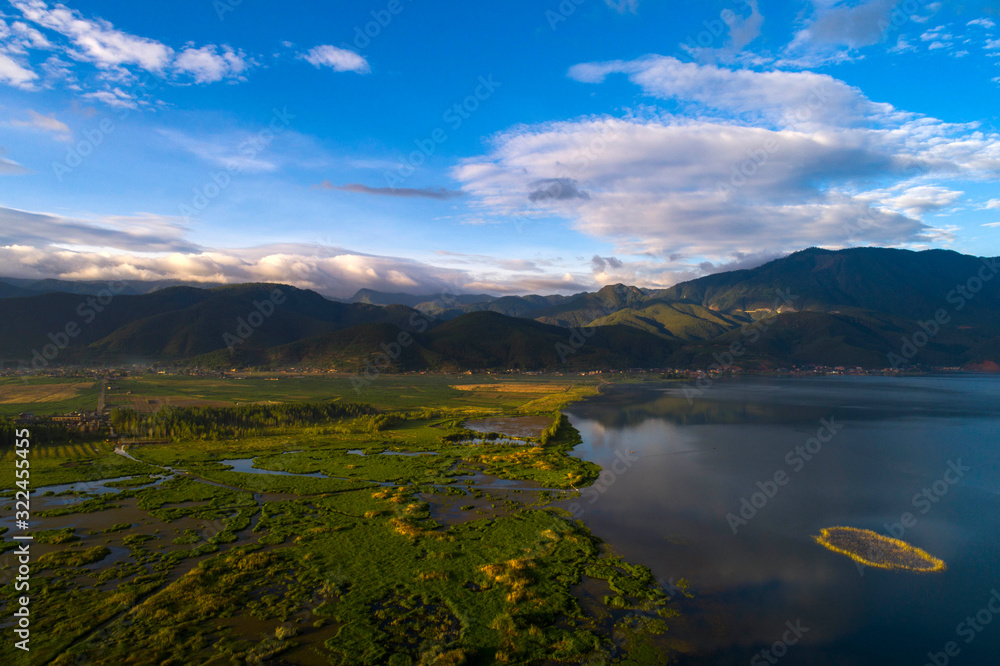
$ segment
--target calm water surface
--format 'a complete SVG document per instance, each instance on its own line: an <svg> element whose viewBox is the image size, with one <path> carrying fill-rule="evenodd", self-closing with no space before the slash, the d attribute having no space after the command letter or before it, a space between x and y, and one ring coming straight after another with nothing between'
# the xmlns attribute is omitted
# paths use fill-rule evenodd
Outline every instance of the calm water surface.
<svg viewBox="0 0 1000 666"><path fill-rule="evenodd" d="M950 664L975 666L1000 664L1000 614L986 610L995 590L1000 600L1000 377L960 375L920 378L836 377L813 379L750 379L717 383L691 403L679 386L617 387L595 399L573 405L567 412L585 440L575 453L610 470L573 507L588 526L627 558L648 565L664 583L687 579L695 598L681 601L686 620L674 628L674 637L690 644L692 653L683 664L838 664L923 665L954 641ZM946 572L925 575L861 568L850 559L822 548L811 538L829 526L850 526L898 536L948 563ZM744 525L726 515L739 515L742 501L761 491L759 482L774 494ZM839 431L808 460L796 450L818 434L826 421ZM793 645L782 646L788 623L809 629ZM786 486L767 485L779 471L787 475ZM907 528L896 525L909 512L917 523ZM962 623L969 616L981 631ZM931 499L914 498L928 488ZM754 656L773 648L770 658Z"/></svg>

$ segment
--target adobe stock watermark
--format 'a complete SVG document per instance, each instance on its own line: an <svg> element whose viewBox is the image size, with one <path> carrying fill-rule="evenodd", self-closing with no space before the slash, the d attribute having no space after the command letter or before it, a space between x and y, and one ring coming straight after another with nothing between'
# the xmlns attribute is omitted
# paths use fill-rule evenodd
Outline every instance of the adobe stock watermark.
<svg viewBox="0 0 1000 666"><path fill-rule="evenodd" d="M631 470L632 466L640 460L640 456L633 451L627 451L623 448L616 451L614 459L609 468L603 469L594 484L581 490L582 499L586 499L587 503L592 506L599 501L618 480ZM586 511L579 502L575 502L570 505L569 509L575 519L582 518Z"/></svg>
<svg viewBox="0 0 1000 666"><path fill-rule="evenodd" d="M204 184L194 188L190 202L179 204L179 215L188 222L204 211L224 192L230 187L235 177L241 175L245 169L240 164L242 160L252 160L269 147L277 137L287 129L296 116L289 113L286 106L280 110L275 107L272 111L272 117L267 127L257 132L238 146L239 159L230 161L223 170L210 172Z"/></svg>
<svg viewBox="0 0 1000 666"><path fill-rule="evenodd" d="M544 16L551 30L554 31L563 23L569 20L569 18L575 14L578 8L589 0L561 0L558 5L545 11Z"/></svg>
<svg viewBox="0 0 1000 666"><path fill-rule="evenodd" d="M913 19L919 10L936 1L934 0L904 0L904 2L897 4L887 19L883 18L878 21L878 28L884 36L888 36L892 32L898 30Z"/></svg>
<svg viewBox="0 0 1000 666"><path fill-rule="evenodd" d="M675 577L670 577L669 580L661 578L657 581L659 585L664 591L669 599L673 599L675 596L692 597L693 595L689 593L690 585L689 581L683 577L675 581Z"/></svg>
<svg viewBox="0 0 1000 666"><path fill-rule="evenodd" d="M79 167L105 143L111 135L117 131L120 123L125 122L133 112L148 105L153 92L159 88L159 83L152 75L146 74L140 82L141 94L132 102L134 106L124 107L117 113L115 117L105 116L98 120L96 126L87 129L82 132L82 137L67 148L66 157L61 161L53 161L51 167L56 179L60 182Z"/></svg>
<svg viewBox="0 0 1000 666"><path fill-rule="evenodd" d="M756 484L759 491L741 499L739 508L736 513L728 513L725 518L733 534L737 534L740 528L747 525L777 496L781 489L789 484L793 475L802 471L808 463L820 453L825 445L830 443L842 430L845 425L837 423L834 417L822 420L815 436L789 450L784 458L786 464L791 469L790 473L782 469L777 470L772 477Z"/></svg>
<svg viewBox="0 0 1000 666"><path fill-rule="evenodd" d="M879 223L871 207L867 207L863 214L850 223L845 223L843 229L847 241L852 244L858 241L864 233L879 226Z"/></svg>
<svg viewBox="0 0 1000 666"><path fill-rule="evenodd" d="M533 184L539 188L528 197L533 211L544 212L542 204L549 202L557 202L569 199L589 199L589 194L580 188L574 175L582 172L604 153L613 142L621 137L618 124L612 122L601 125L599 135L589 141L585 148L576 153L571 159L565 161L562 168L555 176ZM524 227L533 221L531 217L522 212L516 212L511 217L517 233L522 233Z"/></svg>
<svg viewBox="0 0 1000 666"><path fill-rule="evenodd" d="M772 136L767 139L760 148L746 150L747 158L738 164L733 165L728 183L720 181L716 185L719 193L729 195L746 185L752 178L756 176L761 168L768 164L772 156L779 151L780 145L777 139Z"/></svg>
<svg viewBox="0 0 1000 666"><path fill-rule="evenodd" d="M48 342L40 348L33 348L30 361L21 359L18 363L18 370L22 373L38 372L47 368L63 351L69 347L73 340L79 337L87 326L93 323L98 317L126 287L124 282L112 281L95 295L88 296L79 303L75 311L79 319L70 320L61 329L47 334ZM23 379L28 379L26 374Z"/></svg>
<svg viewBox="0 0 1000 666"><path fill-rule="evenodd" d="M948 494L950 488L958 484L967 472L973 468L962 465L961 458L956 461L948 461L948 469L942 477L923 489L912 497L911 504L920 515L925 515ZM898 522L885 524L886 533L895 538L902 539L908 529L915 527L917 523L917 518L913 513L907 512L901 515Z"/></svg>
<svg viewBox="0 0 1000 666"><path fill-rule="evenodd" d="M215 11L217 16L220 21L225 21L226 15L235 11L237 7L241 6L244 0L212 0L212 7Z"/></svg>
<svg viewBox="0 0 1000 666"><path fill-rule="evenodd" d="M245 342L276 312L277 308L286 302L286 297L280 288L274 288L270 293L268 298L260 302L253 300L254 309L245 317L238 317L235 334L227 331L223 335L223 341L231 353L237 346Z"/></svg>
<svg viewBox="0 0 1000 666"><path fill-rule="evenodd" d="M781 313L783 307L791 308L799 296L792 294L790 290L782 290L777 290L778 297L774 302L767 316L744 325L741 329L741 338L747 338L734 341L725 353L716 352L712 355L716 362L708 367L708 373L725 371L734 367L737 360L746 354L750 346L756 344L770 327L769 321ZM693 405L695 399L703 396L714 384L714 380L708 375L698 377L694 386L687 385L683 386L683 392L688 401L689 405Z"/></svg>
<svg viewBox="0 0 1000 666"><path fill-rule="evenodd" d="M713 48L717 41L721 39L739 22L740 18L733 10L727 7L722 10L717 19L706 20L702 22L703 30L689 36L681 45L681 49L689 56L693 56L699 52ZM732 4L744 8L750 9L752 13L758 12L759 8L753 0L732 0ZM679 52L674 56L682 59Z"/></svg>
<svg viewBox="0 0 1000 666"><path fill-rule="evenodd" d="M748 149L746 153L747 157L732 166L728 182L718 181L716 190L722 195L731 195L749 183L766 166L770 163L773 157L780 151L781 143L775 133L769 133L768 137L759 147ZM807 101L795 109L790 118L800 123L805 123L812 119L815 114L825 106L828 100L828 96L820 86L814 85L811 89Z"/></svg>
<svg viewBox="0 0 1000 666"><path fill-rule="evenodd" d="M793 623L789 621L785 623L786 628L780 639L776 640L770 647L762 650L750 659L751 666L762 666L766 664L777 664L781 658L788 654L790 648L798 644L811 629L802 624L802 620L798 619Z"/></svg>
<svg viewBox="0 0 1000 666"><path fill-rule="evenodd" d="M341 48L363 50L367 48L387 29L397 16L401 14L412 0L406 0L406 4L401 0L389 0L382 9L371 10L369 15L373 18L362 26L355 26L351 44L341 43Z"/></svg>
<svg viewBox="0 0 1000 666"><path fill-rule="evenodd" d="M403 157L400 164L393 170L384 172L383 177L388 187L395 188L400 186L431 158L435 155L440 147L449 141L450 136L446 127L436 127L427 137L414 139L416 149ZM477 85L471 94L447 108L442 115L442 120L452 132L457 132L503 84L490 76L480 76Z"/></svg>
<svg viewBox="0 0 1000 666"><path fill-rule="evenodd" d="M401 331L393 341L379 344L381 351L368 356L361 370L350 379L352 387L357 394L369 386L384 372L390 368L415 341L414 334L422 334L430 328L433 318L426 314L418 311L411 314L408 320L409 331ZM455 296L459 294L458 290L447 289L431 303L443 309L447 309L459 304Z"/></svg>
<svg viewBox="0 0 1000 666"><path fill-rule="evenodd" d="M948 468L940 478L912 496L911 504L916 512L903 512L898 521L884 524L885 534L897 539L903 539L908 530L915 528L919 521L919 517L927 515L949 492L951 488L959 483L962 479L973 468L964 466L960 458L954 461L950 460L947 463ZM870 561L876 561L880 554L877 548L871 546L861 554L869 556ZM865 570L869 567L855 560L855 565L860 575L864 576Z"/></svg>
<svg viewBox="0 0 1000 666"><path fill-rule="evenodd" d="M863 213L852 221L844 223L843 230L847 243L854 244L861 242L871 243L875 239L866 238L865 233L880 226L880 221L876 216L876 212L881 212L869 206L865 207ZM910 169L915 175L924 173L928 171L927 165L916 165Z"/></svg>
<svg viewBox="0 0 1000 666"><path fill-rule="evenodd" d="M951 322L953 315L943 308L936 311L932 319L918 322L920 330L901 338L902 345L898 354L891 352L886 355L892 368L897 370L909 363L938 335L943 327ZM1000 261L996 259L984 258L977 274L969 278L965 284L956 285L946 296L946 302L952 306L952 312L957 313L962 311L985 287L1000 271Z"/></svg>
<svg viewBox="0 0 1000 666"><path fill-rule="evenodd" d="M568 344L560 342L555 345L555 350L559 357L561 363L565 364L569 356L576 354L584 347L588 339L593 337L596 333L596 328L590 327L583 327L579 328L569 328L570 334Z"/></svg>
<svg viewBox="0 0 1000 666"><path fill-rule="evenodd" d="M974 614L967 617L956 626L955 632L966 646L972 643L992 622L1000 613L1000 592L995 588L990 591L990 597L981 609ZM949 641L943 647L941 651L932 651L927 654L928 660L924 666L948 666L954 658L960 656L962 649L958 641Z"/></svg>

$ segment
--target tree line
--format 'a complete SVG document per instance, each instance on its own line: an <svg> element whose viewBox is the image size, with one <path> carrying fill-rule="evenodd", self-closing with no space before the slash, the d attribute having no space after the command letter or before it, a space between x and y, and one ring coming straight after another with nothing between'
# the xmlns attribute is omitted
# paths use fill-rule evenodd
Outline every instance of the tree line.
<svg viewBox="0 0 1000 666"><path fill-rule="evenodd" d="M376 432L394 423L392 417L382 413L371 405L355 403L292 403L271 405L242 405L234 407L167 407L151 414L142 414L130 409L114 409L111 414L111 424L120 434L140 437L189 438L209 438L252 436L270 429L314 425L349 419L361 419L370 422L370 428Z"/></svg>
<svg viewBox="0 0 1000 666"><path fill-rule="evenodd" d="M48 422L19 423L7 418L0 418L0 450L13 449L17 431L27 430L30 434L30 441L34 444L60 444L102 440L108 437L107 427L93 432L82 431L60 424Z"/></svg>

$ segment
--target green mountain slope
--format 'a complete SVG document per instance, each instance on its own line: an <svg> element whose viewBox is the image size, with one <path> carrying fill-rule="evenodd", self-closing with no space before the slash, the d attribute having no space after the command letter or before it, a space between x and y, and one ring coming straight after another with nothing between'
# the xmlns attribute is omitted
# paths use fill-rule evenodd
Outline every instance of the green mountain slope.
<svg viewBox="0 0 1000 666"><path fill-rule="evenodd" d="M282 285L251 284L202 289L177 285L134 295L123 293L103 302L83 293L50 293L24 297L22 289L64 287L59 281L0 282L0 359L10 368L37 357L36 352L69 344L50 360L52 365L75 362L112 363L139 361L195 362L217 367L241 365L355 368L398 344L401 335L413 335L388 365L396 370L537 369L576 370L637 367L708 367L734 343L745 342L749 331L764 331L737 359L742 367L811 364L883 367L939 312L950 320L916 349L912 363L928 366L967 365L986 368L1000 361L1000 266L995 261L939 250L920 252L875 248L836 250L808 249L753 269L712 275L656 292L618 284L572 296L462 297L449 304L419 300L416 307L438 313L436 318L407 306L335 302L313 292ZM357 299L394 301L406 295L361 291ZM129 284L130 291L146 292L158 284ZM273 308L265 304L277 288L282 302ZM93 289L96 283L70 284L75 292ZM239 340L234 352L227 347Z"/></svg>
<svg viewBox="0 0 1000 666"><path fill-rule="evenodd" d="M836 251L812 248L769 263L755 269L716 274L681 284L655 294L656 299L692 301L720 311L770 309L788 293L793 294L795 310L829 311L857 309L884 313L915 320L931 317L939 308L949 308L948 295L956 287L976 278L985 265L982 259L945 250L914 251L879 248L858 248ZM994 279L963 309L962 318L1000 323L1000 310L996 306L1000 297L1000 279Z"/></svg>
<svg viewBox="0 0 1000 666"><path fill-rule="evenodd" d="M238 345L250 349L265 349L365 323L380 322L406 323L413 316L426 320L424 316L405 306L382 307L363 304L348 304L332 302L313 292L282 285L251 284L224 287L211 290L209 298L191 307L134 321L91 346L88 352L98 358L146 358L179 359L199 355L227 347L237 339L242 340ZM275 289L281 292L280 298L274 298Z"/></svg>
<svg viewBox="0 0 1000 666"><path fill-rule="evenodd" d="M622 325L641 330L672 340L694 341L712 339L728 331L742 326L752 321L750 317L742 313L729 314L712 311L702 306L688 303L670 303L658 302L639 309L624 309L591 322L590 326Z"/></svg>
<svg viewBox="0 0 1000 666"><path fill-rule="evenodd" d="M543 323L569 327L587 326L590 322L627 308L642 308L648 297L645 291L635 287L618 284L607 286L594 293L585 293L570 297L553 306L533 312L531 317Z"/></svg>
<svg viewBox="0 0 1000 666"><path fill-rule="evenodd" d="M193 359L192 363L221 368L231 364L322 367L357 372L367 369L402 371L415 370L550 370L625 369L633 367L660 367L679 346L647 333L620 326L611 326L574 332L567 329L490 312L466 314L422 333L408 332L394 324L367 324L273 348L263 353L248 354L244 349L234 357L224 350Z"/></svg>
<svg viewBox="0 0 1000 666"><path fill-rule="evenodd" d="M745 329L733 330L705 343L688 345L671 359L677 365L707 369L721 358L743 369L787 367L794 365L859 366L867 368L886 368L894 365L889 354L901 355L904 338L912 340L915 333L921 330L916 324L908 320L878 313L835 314L819 312L782 313ZM971 361L970 352L975 342L963 330L942 328L937 336L931 338L914 359L916 363L931 366L959 366ZM739 352L731 357L726 354L735 348ZM1000 349L993 348L994 357Z"/></svg>
<svg viewBox="0 0 1000 666"><path fill-rule="evenodd" d="M405 324L414 318L427 322L427 316L402 306L381 307L370 305L332 302L313 292L282 285L248 284L206 289L172 287L148 294L115 296L103 304L92 297L61 293L0 300L0 352L7 363L31 362L35 352L55 343L70 343L58 353L58 361L117 362L131 360L170 360L190 357L227 347L226 335L248 338L239 346L262 349L369 322L391 322ZM280 304L272 302L276 288L281 293ZM65 336L68 325L77 333L74 337ZM272 314L263 316L256 304Z"/></svg>

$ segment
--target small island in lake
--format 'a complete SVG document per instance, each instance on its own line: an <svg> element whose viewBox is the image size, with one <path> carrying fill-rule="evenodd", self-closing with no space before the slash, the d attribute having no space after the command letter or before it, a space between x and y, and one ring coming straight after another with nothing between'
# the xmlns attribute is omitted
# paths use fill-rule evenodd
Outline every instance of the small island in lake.
<svg viewBox="0 0 1000 666"><path fill-rule="evenodd" d="M840 553L865 566L898 571L910 571L920 573L931 573L946 570L946 564L923 550L903 541L884 536L870 530L847 527L832 527L821 530L821 535L813 538L821 545L834 552Z"/></svg>

